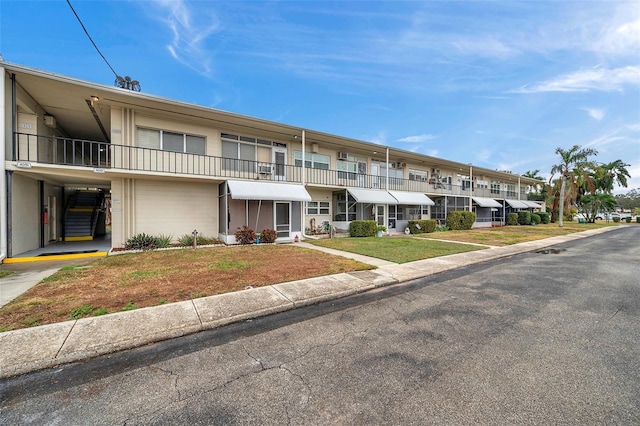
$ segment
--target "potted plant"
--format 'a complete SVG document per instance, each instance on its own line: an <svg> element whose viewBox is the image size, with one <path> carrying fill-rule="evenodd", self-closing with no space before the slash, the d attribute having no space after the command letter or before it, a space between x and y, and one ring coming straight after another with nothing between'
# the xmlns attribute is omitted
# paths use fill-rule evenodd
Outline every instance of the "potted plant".
<svg viewBox="0 0 640 426"><path fill-rule="evenodd" d="M386 232L386 227L381 225L378 225L377 228L377 235L378 237L382 237L383 233Z"/></svg>

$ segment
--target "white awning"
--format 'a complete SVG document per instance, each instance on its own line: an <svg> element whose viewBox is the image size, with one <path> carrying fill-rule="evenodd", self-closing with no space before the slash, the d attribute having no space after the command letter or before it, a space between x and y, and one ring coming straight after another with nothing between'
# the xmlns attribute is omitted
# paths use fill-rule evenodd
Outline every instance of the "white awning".
<svg viewBox="0 0 640 426"><path fill-rule="evenodd" d="M524 200L522 200L520 201L527 205L528 208L536 208L541 209L542 207L543 206L539 204L532 201Z"/></svg>
<svg viewBox="0 0 640 426"><path fill-rule="evenodd" d="M367 189L357 188L346 188L347 190L353 197L358 203L371 204L384 204L397 205L399 202L386 191L382 190Z"/></svg>
<svg viewBox="0 0 640 426"><path fill-rule="evenodd" d="M495 200L490 198L476 197L472 197L472 199L478 206L483 207L489 207L500 208L503 206Z"/></svg>
<svg viewBox="0 0 640 426"><path fill-rule="evenodd" d="M227 183L233 199L256 200L287 201L311 201L312 199L304 186L294 184L278 183L259 181L242 181L228 180Z"/></svg>
<svg viewBox="0 0 640 426"><path fill-rule="evenodd" d="M405 205L428 205L432 206L436 204L429 197L422 193L413 192L397 191L387 191L397 200L398 204Z"/></svg>
<svg viewBox="0 0 640 426"><path fill-rule="evenodd" d="M530 207L529 206L523 202L519 200L515 200L507 199L505 201L513 208L518 209L522 209L522 208L526 209Z"/></svg>

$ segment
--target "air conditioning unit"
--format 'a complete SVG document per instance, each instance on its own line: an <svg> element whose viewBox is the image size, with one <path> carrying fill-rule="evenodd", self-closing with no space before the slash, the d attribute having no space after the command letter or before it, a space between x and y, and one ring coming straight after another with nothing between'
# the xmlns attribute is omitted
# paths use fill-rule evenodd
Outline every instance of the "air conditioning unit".
<svg viewBox="0 0 640 426"><path fill-rule="evenodd" d="M50 115L44 115L44 124L49 127L54 128L56 127L56 120L54 116Z"/></svg>
<svg viewBox="0 0 640 426"><path fill-rule="evenodd" d="M272 174L272 166L270 165L259 165L258 168L258 173L261 174Z"/></svg>
<svg viewBox="0 0 640 426"><path fill-rule="evenodd" d="M347 152L338 152L338 160L347 160L349 155Z"/></svg>

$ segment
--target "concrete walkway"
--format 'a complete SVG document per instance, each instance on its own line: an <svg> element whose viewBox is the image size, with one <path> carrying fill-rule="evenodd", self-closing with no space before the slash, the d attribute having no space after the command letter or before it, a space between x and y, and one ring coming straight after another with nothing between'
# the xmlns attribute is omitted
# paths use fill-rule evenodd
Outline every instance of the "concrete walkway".
<svg viewBox="0 0 640 426"><path fill-rule="evenodd" d="M376 262L379 269L338 274L295 281L181 302L59 323L0 333L0 379L85 359L222 326L236 322L310 305L367 291L376 288L413 280L457 268L537 250L565 242L583 238L617 229L617 226L598 229L503 247L499 247L400 264L388 262L334 250L329 252L369 263ZM299 242L303 247L325 251L330 250ZM40 276L32 275L28 278L33 282Z"/></svg>

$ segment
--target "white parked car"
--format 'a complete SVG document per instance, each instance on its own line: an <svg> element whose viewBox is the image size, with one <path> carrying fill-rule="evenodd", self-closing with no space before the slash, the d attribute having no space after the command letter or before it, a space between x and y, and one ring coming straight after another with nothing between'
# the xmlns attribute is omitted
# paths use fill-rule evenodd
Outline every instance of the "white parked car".
<svg viewBox="0 0 640 426"><path fill-rule="evenodd" d="M613 212L611 213L600 213L594 218L597 220L608 220L612 221L614 217L618 217L621 221L625 221L627 217L631 217L631 215L627 213L621 213Z"/></svg>

